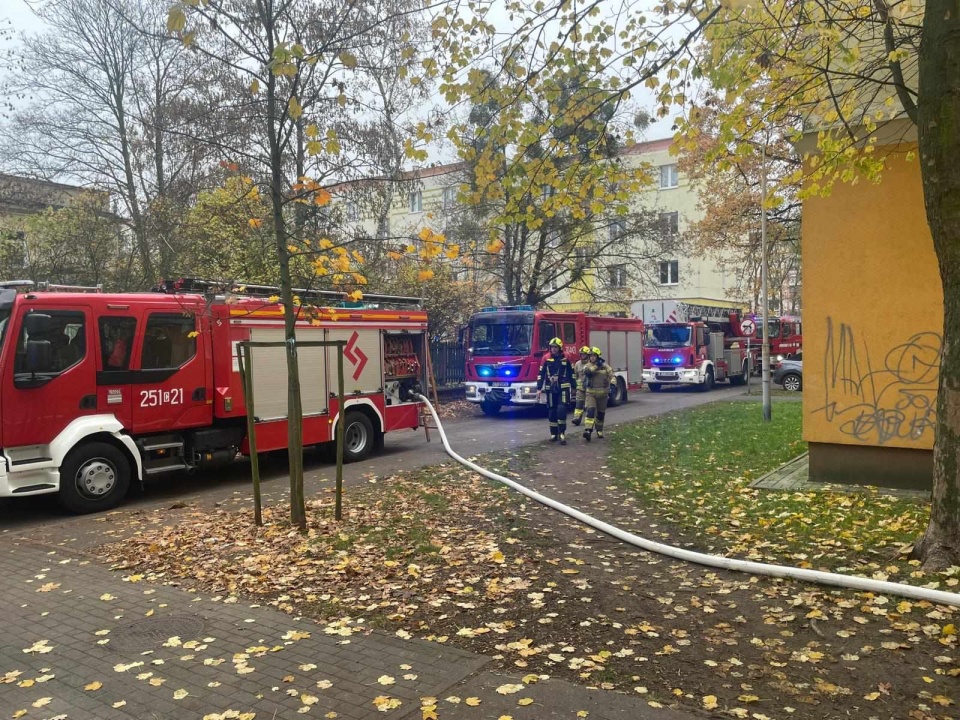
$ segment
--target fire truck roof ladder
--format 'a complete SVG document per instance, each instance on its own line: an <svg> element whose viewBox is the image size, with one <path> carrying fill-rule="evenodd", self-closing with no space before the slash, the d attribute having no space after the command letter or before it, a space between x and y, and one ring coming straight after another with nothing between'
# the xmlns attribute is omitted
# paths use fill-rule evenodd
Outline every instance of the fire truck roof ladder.
<svg viewBox="0 0 960 720"><path fill-rule="evenodd" d="M234 294L255 297L272 297L280 294L280 287L274 286L246 283L234 281L206 280L189 277L185 277L175 280L165 280L157 290L166 293ZM293 293L304 301L321 301L333 306L354 308L373 307L411 307L420 308L423 304L422 298L416 297L384 295L363 292L362 301L352 302L344 299L345 294L340 291L293 288Z"/></svg>
<svg viewBox="0 0 960 720"><path fill-rule="evenodd" d="M35 291L46 292L63 292L98 293L102 292L102 285L90 286L59 284L44 282L35 283L30 280L10 280L8 281L0 281L0 289L11 289L21 292L31 292Z"/></svg>

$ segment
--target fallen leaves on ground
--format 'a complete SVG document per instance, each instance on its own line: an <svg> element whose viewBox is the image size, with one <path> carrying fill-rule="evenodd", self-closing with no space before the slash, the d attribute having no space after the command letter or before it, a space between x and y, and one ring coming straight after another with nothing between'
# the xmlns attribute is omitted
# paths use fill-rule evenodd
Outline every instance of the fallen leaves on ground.
<svg viewBox="0 0 960 720"><path fill-rule="evenodd" d="M454 644L493 656L501 669L529 684L547 676L628 693L643 704L723 711L732 717L818 719L882 705L885 715L922 719L951 717L959 666L954 610L927 603L724 572L676 562L621 544L457 468L444 465L411 474L374 478L348 495L342 524L333 522L329 496L310 504L310 529L304 537L284 521L284 508L265 510L266 527L254 529L248 509L178 514L173 524L161 513L137 517L137 537L108 548L120 571L143 573L145 580L183 584L317 618L322 633L347 638L372 624L398 635ZM799 440L780 430L771 452L771 438L742 421L735 452L718 436L718 421L679 413L676 417L609 432L604 442L565 451L553 447L537 456L499 453L492 462L517 479L596 516L653 539L762 560L779 559L819 567L843 559L852 571L908 579L917 569L895 553L916 526L900 504L883 498L789 493L763 494L748 487L748 479L797 453ZM954 588L960 568L936 578L911 578ZM450 696L443 701L477 707L483 698ZM380 711L395 698L381 694L374 703ZM705 468L729 482L706 481ZM856 541L861 529L869 544ZM535 701L523 696L520 708Z"/></svg>

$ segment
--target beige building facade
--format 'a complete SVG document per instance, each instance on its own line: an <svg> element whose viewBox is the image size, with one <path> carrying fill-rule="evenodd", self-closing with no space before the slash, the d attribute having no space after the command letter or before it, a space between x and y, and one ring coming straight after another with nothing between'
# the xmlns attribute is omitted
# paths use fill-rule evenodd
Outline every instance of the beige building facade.
<svg viewBox="0 0 960 720"><path fill-rule="evenodd" d="M729 303L743 300L734 284L736 278L723 272L714 259L684 252L682 242L654 242L655 247L634 247L634 252L648 259L644 273L618 276L612 268L603 266L602 259L584 282L615 283L616 300L597 302L591 287L579 288L574 284L561 290L547 301L550 308L561 310L589 310L628 314L632 304L639 301L658 299L684 300L690 302L715 301ZM385 223L366 213L344 193L336 193L339 202L344 204L344 217L350 229L369 237L410 238L412 242L423 227L444 233L462 210L457 199L459 185L467 181L465 164L439 165L406 174L392 200ZM677 169L677 158L671 154L672 139L667 138L636 144L626 149L621 157L635 166L644 165L651 170L651 183L635 197L634 209L657 213L661 232L681 239L686 228L701 217L697 187ZM482 262L472 262L468 252L461 246L461 258L451 262L458 280L484 281ZM673 252L663 248L675 245Z"/></svg>

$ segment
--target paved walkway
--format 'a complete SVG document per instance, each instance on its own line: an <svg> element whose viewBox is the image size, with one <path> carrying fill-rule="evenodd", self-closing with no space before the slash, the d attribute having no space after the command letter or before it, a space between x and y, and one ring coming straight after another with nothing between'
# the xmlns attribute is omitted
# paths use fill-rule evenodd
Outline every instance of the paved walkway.
<svg viewBox="0 0 960 720"><path fill-rule="evenodd" d="M645 699L587 688L556 680L536 682L506 696L495 691L505 684L521 684L520 676L509 677L486 671L488 658L449 646L375 632L351 634L348 629L324 626L274 610L142 582L137 577L111 571L81 553L7 539L0 541L0 607L4 607L0 651L0 718L79 720L245 718L423 718L422 697L436 697L436 716L441 720L484 720L508 715L517 720L578 717L578 711L587 711L590 718L630 720L688 720L695 716L649 706ZM467 705L467 698L480 698L480 705Z"/></svg>

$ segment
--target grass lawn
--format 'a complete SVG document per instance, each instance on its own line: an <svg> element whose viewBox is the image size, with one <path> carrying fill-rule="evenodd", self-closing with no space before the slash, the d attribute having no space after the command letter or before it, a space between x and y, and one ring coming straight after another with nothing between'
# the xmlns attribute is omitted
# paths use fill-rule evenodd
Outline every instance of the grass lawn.
<svg viewBox="0 0 960 720"><path fill-rule="evenodd" d="M696 545L740 557L851 572L902 581L928 582L934 579L920 573L915 563L908 560L904 550L925 528L929 511L928 503L876 493L770 491L750 488L748 483L807 450L801 436L801 404L784 401L773 406L773 423L763 424L759 403L723 402L645 420L616 434L610 463L618 479L636 493L650 513L671 523Z"/></svg>

